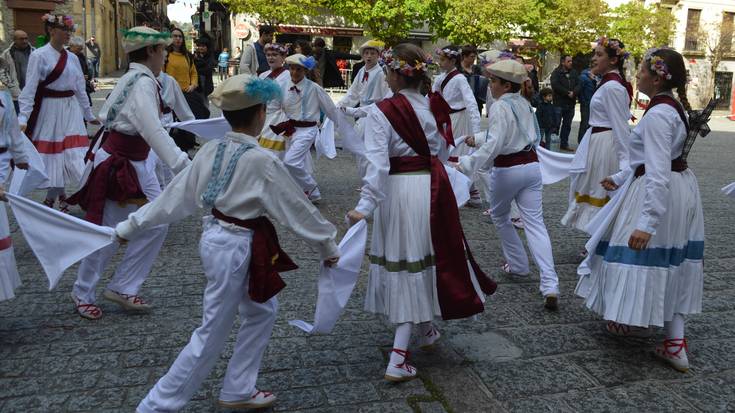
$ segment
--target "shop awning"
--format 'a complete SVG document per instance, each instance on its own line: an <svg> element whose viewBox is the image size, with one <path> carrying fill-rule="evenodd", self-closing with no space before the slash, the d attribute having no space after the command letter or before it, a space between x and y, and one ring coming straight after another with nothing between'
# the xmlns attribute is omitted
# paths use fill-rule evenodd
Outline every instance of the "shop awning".
<svg viewBox="0 0 735 413"><path fill-rule="evenodd" d="M282 24L278 25L279 33L314 35L335 36L356 37L363 36L363 28L336 27L324 26L317 26L295 25Z"/></svg>

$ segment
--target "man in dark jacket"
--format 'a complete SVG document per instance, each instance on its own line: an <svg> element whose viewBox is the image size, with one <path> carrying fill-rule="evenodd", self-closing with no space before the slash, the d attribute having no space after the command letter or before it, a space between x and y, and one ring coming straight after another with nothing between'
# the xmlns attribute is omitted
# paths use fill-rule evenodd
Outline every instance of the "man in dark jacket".
<svg viewBox="0 0 735 413"><path fill-rule="evenodd" d="M321 38L315 38L312 44L315 59L318 61L318 67L321 75L322 85L324 88L345 87L340 71L336 63L336 59L355 60L361 60L362 56L330 50L325 47L325 41Z"/></svg>
<svg viewBox="0 0 735 413"><path fill-rule="evenodd" d="M579 95L579 74L572 68L573 64L572 56L564 54L561 58L560 65L552 72L551 79L551 87L553 91L553 97L554 105L561 118L560 139L560 149L563 151L573 151L569 146L568 140L571 129L571 125L574 115L577 96Z"/></svg>
<svg viewBox="0 0 735 413"><path fill-rule="evenodd" d="M597 84L597 80L594 74L592 74L589 68L583 70L580 76L580 91L579 98L581 118L580 126L578 136L578 142L580 144L589 126L590 106L591 98L595 91Z"/></svg>
<svg viewBox="0 0 735 413"><path fill-rule="evenodd" d="M198 80L198 91L203 95L205 99L212 93L214 88L213 83L213 73L217 65L216 59L209 49L210 43L207 38L200 38L195 41L196 46L196 50L194 54L194 61L199 79Z"/></svg>

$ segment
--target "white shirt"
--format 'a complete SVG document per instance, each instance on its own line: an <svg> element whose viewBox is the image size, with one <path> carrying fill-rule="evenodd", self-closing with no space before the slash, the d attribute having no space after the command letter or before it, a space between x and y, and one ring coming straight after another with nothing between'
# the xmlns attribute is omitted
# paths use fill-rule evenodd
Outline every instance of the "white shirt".
<svg viewBox="0 0 735 413"><path fill-rule="evenodd" d="M52 72L62 54L49 44L33 51L29 58L26 76L26 83L18 99L20 108L18 119L19 124L26 125L34 106L34 99L39 82L43 81ZM86 94L85 81L79 60L74 54L64 51L68 54L66 66L60 77L46 87L58 91L72 90L82 110L85 120L90 121L95 119Z"/></svg>
<svg viewBox="0 0 735 413"><path fill-rule="evenodd" d="M242 53L239 68L239 74L249 74L256 75L258 67L257 51L255 50L254 45L252 43L244 45Z"/></svg>
<svg viewBox="0 0 735 413"><path fill-rule="evenodd" d="M628 152L630 129L629 122L631 115L629 108L630 106L630 100L626 88L617 81L607 81L594 92L590 104L590 111L589 126L605 127L612 129L613 137L620 170L627 169L629 163Z"/></svg>
<svg viewBox="0 0 735 413"><path fill-rule="evenodd" d="M642 211L636 228L647 233L655 233L661 216L665 213L670 196L669 183L672 174L670 162L681 155L686 136L686 128L675 108L667 104L658 104L648 111L642 118L631 134L629 150L630 156L630 169L617 175L616 183L622 177L630 175L640 165L645 164L645 175L637 179L644 179L645 189L645 196Z"/></svg>
<svg viewBox="0 0 735 413"><path fill-rule="evenodd" d="M464 109L469 117L471 125L472 134L480 132L481 128L480 124L481 118L474 95L465 76L461 74L456 75L448 81L445 87L441 90L441 85L445 78L451 73L458 70L455 69L447 73L442 73L436 78L432 87L432 91L439 92L452 109Z"/></svg>
<svg viewBox="0 0 735 413"><path fill-rule="evenodd" d="M0 107L0 148L7 148L16 163L28 163L28 156L25 152L24 148L25 144L24 139L27 139L20 131L10 91L0 91L3 107ZM0 187L4 186L4 182L0 182Z"/></svg>
<svg viewBox="0 0 735 413"><path fill-rule="evenodd" d="M164 126L165 126L174 121L174 112L179 120L182 121L194 120L195 118L185 98L181 89L176 81L173 77L162 71L157 78L161 86L161 93L164 105L170 108L173 112L162 115L162 121Z"/></svg>
<svg viewBox="0 0 735 413"><path fill-rule="evenodd" d="M313 121L319 123L321 111L334 122L336 127L339 124L341 117L335 105L330 97L321 86L304 77L299 83L294 84L290 77L286 88L282 106L285 113L289 119L303 121ZM294 88L294 87L298 89L298 93Z"/></svg>
<svg viewBox="0 0 735 413"><path fill-rule="evenodd" d="M517 93L505 93L493 103L488 114L489 122L487 131L476 135L476 141L479 146L472 155L460 157L459 162L462 172L471 177L475 172L488 162L492 162L498 155L504 155L516 153L528 146L538 144L538 138L536 126L536 117L528 101ZM517 122L513 109L518 117Z"/></svg>
<svg viewBox="0 0 735 413"><path fill-rule="evenodd" d="M284 70L273 80L278 84L282 91L282 96L281 100L274 99L268 102L266 110L268 114L274 113L281 109L283 96L286 96L287 89L290 82L290 74L288 70ZM272 69L262 73L258 76L262 79L266 79L272 73ZM264 126L268 128L268 125Z"/></svg>
<svg viewBox="0 0 735 413"><path fill-rule="evenodd" d="M239 145L248 144L255 146L243 154L236 167L229 185L215 198L214 207L227 216L243 220L257 218L266 214L288 228L317 249L322 259L339 256L339 251L335 242L336 228L324 218L305 196L302 189L295 183L281 161L260 147L256 139L244 134L229 132L222 139L228 143L222 163L222 172ZM122 238L131 239L144 230L158 225L175 222L192 214L198 209L204 207L201 197L206 190L212 174L212 168L218 145L222 140L218 139L207 143L201 147L190 166L176 176L159 197L139 209L116 227L116 231ZM224 227L230 224L222 223Z"/></svg>
<svg viewBox="0 0 735 413"><path fill-rule="evenodd" d="M113 121L109 124L109 128L128 135L140 135L162 161L167 164L176 174L190 163L188 156L179 149L164 128L162 123L158 92L159 85L150 69L142 64L130 63L130 68L126 74L122 76L102 107L99 116L105 125L110 108L118 99L123 92L130 78L138 74L142 74L128 92L127 98Z"/></svg>
<svg viewBox="0 0 735 413"><path fill-rule="evenodd" d="M366 108L369 113L365 121L365 154L368 164L359 201L355 209L368 217L386 197L384 190L386 186L390 168L389 158L400 156L418 156L393 128L383 112L375 105L371 105ZM434 116L430 110L428 100L416 90L405 89L398 92L407 98L414 110L428 141L431 154L438 157L442 162L446 162L448 155L446 140L439 134Z"/></svg>
<svg viewBox="0 0 735 413"><path fill-rule="evenodd" d="M337 103L337 107L352 108L356 106L368 106L392 95L385 77L385 73L380 65L377 64L367 71L368 76L368 80L363 80L366 71L364 66L359 70L355 79L348 90L346 95Z"/></svg>

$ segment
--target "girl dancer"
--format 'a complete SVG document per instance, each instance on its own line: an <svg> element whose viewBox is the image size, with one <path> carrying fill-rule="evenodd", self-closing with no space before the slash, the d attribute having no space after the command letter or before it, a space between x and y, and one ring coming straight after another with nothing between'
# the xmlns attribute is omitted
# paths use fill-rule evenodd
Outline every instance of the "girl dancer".
<svg viewBox="0 0 735 413"><path fill-rule="evenodd" d="M282 160L286 150L286 143L285 138L276 134L271 130L270 125L276 125L288 119L282 109L282 103L279 98L269 101L266 112L267 116L264 128L260 135L259 140L260 145L272 152ZM290 79L290 73L284 66L285 59L287 54L287 48L281 44L275 43L268 43L264 47L266 57L270 69L260 74L259 78L265 78L274 80L279 86L285 95Z"/></svg>

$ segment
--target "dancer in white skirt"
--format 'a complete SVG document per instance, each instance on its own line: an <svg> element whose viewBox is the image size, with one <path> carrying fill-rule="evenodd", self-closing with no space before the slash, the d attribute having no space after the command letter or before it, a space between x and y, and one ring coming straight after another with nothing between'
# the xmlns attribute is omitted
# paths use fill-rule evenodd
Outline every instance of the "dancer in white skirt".
<svg viewBox="0 0 735 413"><path fill-rule="evenodd" d="M370 258L369 277L365 303L365 310L386 316L389 321L397 325L393 348L385 375L388 381L405 381L416 377L416 369L407 363L409 342L414 323L419 327L419 346L430 346L441 336L431 323L434 318L455 319L468 317L483 311L484 295L494 293L496 286L477 266L464 238L455 199L443 165L448 155L447 147L454 142L437 131L447 126L432 113L425 97L418 92L423 82L428 82L426 75L427 67L422 50L415 45L401 44L384 53L388 82L394 93L392 97L367 108L369 114L365 121L365 142L368 167L359 203L347 216L352 224L370 215L374 216Z"/></svg>
<svg viewBox="0 0 735 413"><path fill-rule="evenodd" d="M188 156L179 149L162 125L164 103L156 79L164 64L164 46L171 43L170 33L161 33L146 27L135 27L123 33L123 47L131 64L128 71L119 81L100 111L100 116L105 122L105 129L89 156L93 166L83 187L69 199L69 203L78 204L86 211L85 219L98 225L115 226L142 205L155 199L161 193L161 187L148 159L151 150L177 174L190 163ZM149 230L128 245L124 256L103 294L106 299L132 311L148 311L152 306L137 294L149 273L166 236L168 226L158 226ZM118 244L112 244L82 259L71 295L76 309L82 318L99 319L103 311L96 304L96 287L106 267L118 248Z"/></svg>
<svg viewBox="0 0 735 413"><path fill-rule="evenodd" d="M268 102L266 114L266 121L262 132L259 138L259 144L264 148L274 153L282 161L286 151L287 143L283 136L278 135L271 130L270 126L275 125L288 120L285 113L282 108L282 102L280 98ZM269 43L264 46L265 55L270 69L260 74L259 77L274 80L282 90L282 96L286 94L287 89L290 79L290 73L284 66L285 59L288 53L288 49L283 45L276 43Z"/></svg>
<svg viewBox="0 0 735 413"><path fill-rule="evenodd" d="M11 159L15 163L15 167L22 169L28 169L28 157L24 150L24 138L20 131L11 95L8 90L1 90L0 95L0 194L4 192L3 188L10 172ZM17 269L7 215L7 211L4 203L0 208L0 301L8 300L14 298L14 291L21 283Z"/></svg>
<svg viewBox="0 0 735 413"><path fill-rule="evenodd" d="M576 153L572 166L569 207L561 221L564 225L584 231L597 212L610 200L610 193L599 184L606 177L628 168L628 152L631 114L630 109L632 90L629 83L623 78L624 66L628 54L624 49L623 43L616 39L601 38L594 50L591 72L602 78L591 100L590 109L589 127Z"/></svg>
<svg viewBox="0 0 735 413"><path fill-rule="evenodd" d="M327 266L338 261L339 251L335 242L336 230L305 197L301 189L291 178L281 162L259 145L257 139L266 119L266 102L280 96L280 88L275 82L244 74L225 79L210 96L212 103L220 108L233 130L220 139L205 144L198 152L191 166L177 176L158 198L140 209L115 227L117 234L124 239L133 239L147 229L181 220L204 207L212 212L205 217L200 245L201 257L207 282L204 292L202 322L170 368L137 407L138 413L179 411L198 390L218 360L238 314L241 322L219 397L219 405L228 409L266 408L276 401L274 394L256 389L259 368L277 315L278 301L275 295L286 285L277 272L295 269L295 265L279 247L276 231L266 214L287 227L316 248Z"/></svg>
<svg viewBox="0 0 735 413"><path fill-rule="evenodd" d="M25 85L19 97L20 110L18 120L21 128L34 143L43 160L50 185L44 204L52 208L58 198L60 211L69 212L64 187L68 184L77 185L82 177L84 169L84 157L89 145L88 135L84 122L86 120L93 124L99 124L91 109L85 90L85 81L78 58L64 49L64 45L68 42L74 27L71 17L46 14L44 18L44 27L50 39L48 44L32 52L29 59Z"/></svg>
<svg viewBox="0 0 735 413"><path fill-rule="evenodd" d="M455 138L455 146L451 149L448 161L456 163L460 156L468 155L472 148L465 143L465 139L480 132L480 125L481 117L471 88L465 76L457 69L461 58L461 52L458 47L450 45L436 51L439 66L443 73L437 76L432 87L432 91L441 95L450 107L451 127L452 133ZM483 204L480 193L476 186L478 179L473 179L474 183L471 188L469 206L479 207Z"/></svg>
<svg viewBox="0 0 735 413"><path fill-rule="evenodd" d="M290 78L283 101L283 109L288 119L276 125L271 125L271 129L278 135L283 135L291 140L283 160L286 167L294 179L302 188L312 202L317 202L322 198L316 181L312 174L309 162L310 150L319 132L318 126L322 112L334 122L336 130L341 122L341 115L328 94L322 87L305 77L307 71L312 69L317 65L313 57L307 57L301 54L295 54L287 57L286 62L289 66Z"/></svg>
<svg viewBox="0 0 735 413"><path fill-rule="evenodd" d="M491 173L491 217L499 233L506 262L502 268L505 273L525 276L529 274L529 261L522 242L511 221L511 201L516 200L524 225L529 247L540 273L540 291L544 298L544 308L554 311L558 309L559 283L555 269L550 239L543 220L542 181L536 150L541 138L535 114L528 101L519 94L522 84L527 78L527 71L523 65L513 60L503 60L492 65L488 68L493 96L496 100L490 110L488 131L468 140L469 145L481 145L472 155L460 157L458 169L469 177L491 160L494 166Z"/></svg>
<svg viewBox="0 0 735 413"><path fill-rule="evenodd" d="M689 110L686 98L687 74L682 56L671 49L653 49L646 54L637 75L639 90L652 98L647 111L631 135L629 169L605 179L602 183L607 189L621 191L603 211L606 216L599 224L588 247L589 256L578 271L581 276L575 292L585 299L585 305L608 321L608 332L624 336L648 334L648 326L665 326L666 338L662 345L656 348L656 354L681 371L688 370L687 344L684 332L684 315L701 313L703 280L704 223L698 184L694 173L687 167L686 158L696 133L690 133L685 108ZM674 98L673 89L677 92L679 102Z"/></svg>
<svg viewBox="0 0 735 413"><path fill-rule="evenodd" d="M355 129L360 139L364 142L364 119L367 115L366 107L382 100L392 94L385 79L385 74L379 62L380 55L384 47L384 42L376 40L368 40L360 46L359 51L365 64L358 72L346 95L337 103L337 107L343 110L347 115L358 118ZM358 173L361 178L365 176L367 165L366 157L358 156Z"/></svg>

